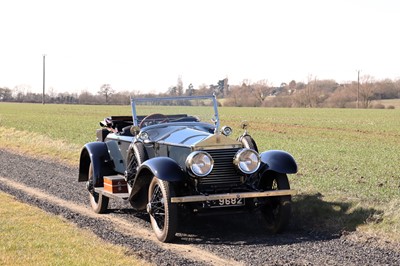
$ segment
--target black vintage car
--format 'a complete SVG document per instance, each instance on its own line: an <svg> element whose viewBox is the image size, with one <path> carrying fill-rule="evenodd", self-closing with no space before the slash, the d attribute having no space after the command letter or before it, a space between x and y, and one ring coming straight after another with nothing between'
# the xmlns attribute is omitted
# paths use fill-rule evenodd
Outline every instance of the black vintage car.
<svg viewBox="0 0 400 266"><path fill-rule="evenodd" d="M277 150L270 150L259 153L255 142L247 131L245 122L243 126L244 132L236 138L229 138L233 130L229 127L220 127L217 99L213 96L207 96L131 99L132 116L110 116L100 123L102 128L97 131L97 141L85 144L80 154L79 181L86 182L92 208L97 213L106 213L110 197L127 200L136 211L145 211L149 213L152 227L159 241L168 242L173 240L178 229L179 214L189 214L239 212L257 211L264 218L266 229L276 233L281 232L289 222L291 210L291 196L295 192L290 189L287 174L297 173L297 166L293 157L288 152ZM179 103L186 105L185 110L190 110L189 106L201 106L210 110L211 117L204 120L195 114L189 113L162 114L156 113L138 115L137 109L150 110L157 110L156 106L167 106L168 110L179 110Z"/></svg>

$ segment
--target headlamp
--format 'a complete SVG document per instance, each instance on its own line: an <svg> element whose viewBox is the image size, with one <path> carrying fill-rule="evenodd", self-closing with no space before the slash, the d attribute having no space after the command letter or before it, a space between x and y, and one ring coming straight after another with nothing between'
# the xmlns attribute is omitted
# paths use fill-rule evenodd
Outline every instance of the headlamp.
<svg viewBox="0 0 400 266"><path fill-rule="evenodd" d="M192 174L199 177L203 177L206 176L212 171L214 162L212 158L207 152L201 151L197 151L190 153L186 160L186 167L190 170Z"/></svg>
<svg viewBox="0 0 400 266"><path fill-rule="evenodd" d="M260 163L260 158L258 153L251 149L246 148L239 150L236 154L233 161L236 167L242 172L246 174L251 174L255 172L259 169Z"/></svg>

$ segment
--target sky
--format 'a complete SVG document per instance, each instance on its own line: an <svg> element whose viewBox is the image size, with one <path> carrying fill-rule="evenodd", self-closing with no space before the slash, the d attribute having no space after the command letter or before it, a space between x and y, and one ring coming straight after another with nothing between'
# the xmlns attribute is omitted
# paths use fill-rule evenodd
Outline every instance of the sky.
<svg viewBox="0 0 400 266"><path fill-rule="evenodd" d="M43 81L43 55L45 55L46 76L45 83L46 91L63 92L97 92L103 84L110 84L115 91L164 92L181 78L185 89L191 82L196 89L201 85L215 84L221 79L228 78L230 84L241 84L245 79L254 82L265 80L275 86L292 80L306 82L310 76L319 79L333 79L340 83L357 80L357 70L362 75L369 75L378 79L400 79L400 36L398 32L400 24L400 1L392 0L248 0L244 1L230 0L150 0L146 1L124 0L67 0L0 0L0 86L12 89L17 86L28 88L30 92L42 93Z"/></svg>

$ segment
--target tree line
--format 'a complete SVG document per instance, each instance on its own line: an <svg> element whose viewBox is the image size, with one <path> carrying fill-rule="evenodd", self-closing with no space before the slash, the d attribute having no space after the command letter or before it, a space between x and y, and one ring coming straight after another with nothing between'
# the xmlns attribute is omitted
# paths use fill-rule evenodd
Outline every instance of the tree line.
<svg viewBox="0 0 400 266"><path fill-rule="evenodd" d="M266 80L254 82L245 79L241 84L231 85L226 78L209 85L203 84L196 88L191 84L185 89L180 76L175 86L171 86L161 93L145 93L138 91L115 91L110 84L103 84L97 93L92 93L88 91L83 91L79 93L70 93L66 92L56 93L51 87L43 99L43 93L33 93L23 86L17 86L11 89L5 87L0 89L0 101L7 102L50 103L75 104L105 104L122 105L129 104L131 97L152 97L205 95L216 94L221 105L243 107L309 107L314 108L319 107L342 108L386 108L379 101L387 99L400 99L400 79L396 80L387 79L377 80L368 75L364 75L357 81L339 84L334 80L320 80L310 75L307 82L297 82L293 80L288 83L283 83L278 86L274 86ZM395 106L385 106L390 109Z"/></svg>

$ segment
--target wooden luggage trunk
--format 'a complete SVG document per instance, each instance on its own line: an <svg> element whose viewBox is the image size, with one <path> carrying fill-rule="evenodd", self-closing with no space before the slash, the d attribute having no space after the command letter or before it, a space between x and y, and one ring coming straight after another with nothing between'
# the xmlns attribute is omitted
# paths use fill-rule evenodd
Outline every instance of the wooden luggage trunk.
<svg viewBox="0 0 400 266"><path fill-rule="evenodd" d="M102 179L104 179L104 191L106 191L112 193L128 193L127 184L125 180L122 176L106 176Z"/></svg>

